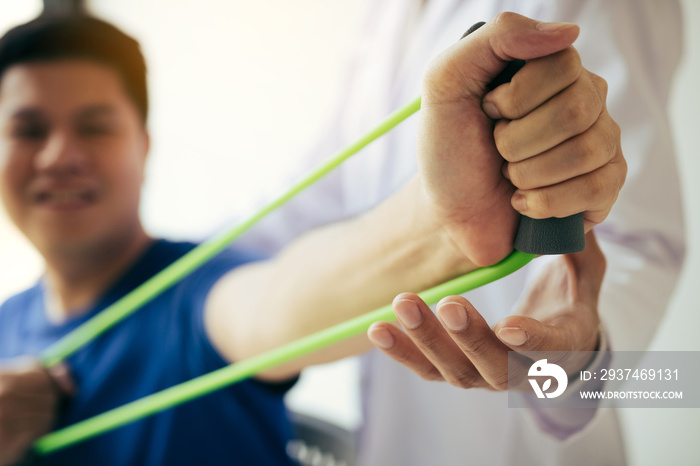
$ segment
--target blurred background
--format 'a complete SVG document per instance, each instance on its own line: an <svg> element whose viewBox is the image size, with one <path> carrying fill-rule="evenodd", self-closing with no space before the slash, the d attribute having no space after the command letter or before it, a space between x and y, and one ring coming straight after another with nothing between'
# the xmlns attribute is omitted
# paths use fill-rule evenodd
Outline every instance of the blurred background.
<svg viewBox="0 0 700 466"><path fill-rule="evenodd" d="M152 111L149 124L153 142L142 211L145 224L153 235L200 240L259 206L286 186L298 155L313 143L331 103L339 97L342 73L362 11L369 0L267 0L263 2L236 0L120 0L86 0L91 12L118 25L141 42L149 67ZM686 38L684 56L675 84L670 108L680 166L689 250L684 272L667 315L653 343L653 350L700 350L700 185L695 177L700 175L700 150L694 138L700 126L698 77L700 70L700 0L683 0ZM630 465L700 464L697 436L700 431L700 409L623 409ZM294 409L322 417L351 429L361 422L356 361L349 360L308 370L287 401ZM31 284L42 272L41 260L0 211L0 301ZM39 0L0 0L0 33L39 14L44 4ZM56 2L69 8L72 1Z"/></svg>

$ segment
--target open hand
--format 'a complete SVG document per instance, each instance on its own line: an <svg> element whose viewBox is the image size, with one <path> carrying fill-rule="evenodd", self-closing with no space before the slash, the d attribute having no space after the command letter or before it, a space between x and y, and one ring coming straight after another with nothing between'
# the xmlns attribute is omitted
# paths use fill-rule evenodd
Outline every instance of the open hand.
<svg viewBox="0 0 700 466"><path fill-rule="evenodd" d="M425 303L415 294L403 293L396 297L393 304L395 313L405 333L387 322L374 323L368 331L368 337L376 347L426 380L441 380L463 388L481 387L496 390L509 389L508 351L517 351L525 354L523 367L528 367L533 361L527 358L527 351L594 351L597 345L599 320L597 309L598 298L605 269L605 260L592 231L586 237L586 251L558 257L543 270L533 282L519 303L516 314L502 319L492 330L478 311L462 296L448 296L437 304L437 318ZM566 367L570 375L584 367L587 360L577 359L574 352L568 361L557 361Z"/></svg>

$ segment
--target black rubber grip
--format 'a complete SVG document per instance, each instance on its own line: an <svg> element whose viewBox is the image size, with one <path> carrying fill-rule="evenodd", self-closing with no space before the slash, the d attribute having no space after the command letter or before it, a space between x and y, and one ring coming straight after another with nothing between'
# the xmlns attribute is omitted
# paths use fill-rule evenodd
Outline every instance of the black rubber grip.
<svg viewBox="0 0 700 466"><path fill-rule="evenodd" d="M568 217L560 218L534 219L521 215L519 224L514 243L514 248L522 252L541 255L574 253L585 249L585 239L582 212ZM526 63L522 60L514 60L509 62L505 69L487 86L491 91L500 85L509 82L512 78ZM483 21L473 25L461 38L465 37L485 24Z"/></svg>

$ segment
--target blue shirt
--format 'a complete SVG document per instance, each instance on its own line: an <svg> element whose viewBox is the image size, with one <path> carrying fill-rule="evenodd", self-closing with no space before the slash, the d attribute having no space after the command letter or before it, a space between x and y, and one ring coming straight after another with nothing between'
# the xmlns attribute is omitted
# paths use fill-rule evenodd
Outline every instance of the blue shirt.
<svg viewBox="0 0 700 466"><path fill-rule="evenodd" d="M212 346L204 330L203 311L207 294L218 279L232 269L252 259L240 253L228 249L67 359L78 388L76 395L65 403L60 411L56 428L63 427L228 365ZM268 384L253 380L248 380L40 458L38 465L267 465L289 464L284 448L291 433L282 398L291 384ZM120 280L82 317L58 326L47 321L42 283L11 298L0 307L0 360L29 354L37 355L47 347L192 249L196 245L159 240L154 243Z"/></svg>

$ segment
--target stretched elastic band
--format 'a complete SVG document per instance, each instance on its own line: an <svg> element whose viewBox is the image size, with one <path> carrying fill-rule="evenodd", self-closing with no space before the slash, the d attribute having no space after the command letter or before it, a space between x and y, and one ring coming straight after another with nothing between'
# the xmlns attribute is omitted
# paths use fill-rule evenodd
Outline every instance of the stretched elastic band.
<svg viewBox="0 0 700 466"><path fill-rule="evenodd" d="M318 350L340 341L367 331L370 325L377 321L391 321L395 319L391 306L389 305L328 328L288 344L161 391L44 436L33 445L36 453L44 455L80 442L124 425L192 400L250 377L301 356ZM423 292L418 295L429 304L434 304L447 295L461 294L499 279L516 271L528 263L537 256L515 251L505 259L496 265L476 270L456 279L452 280Z"/></svg>

